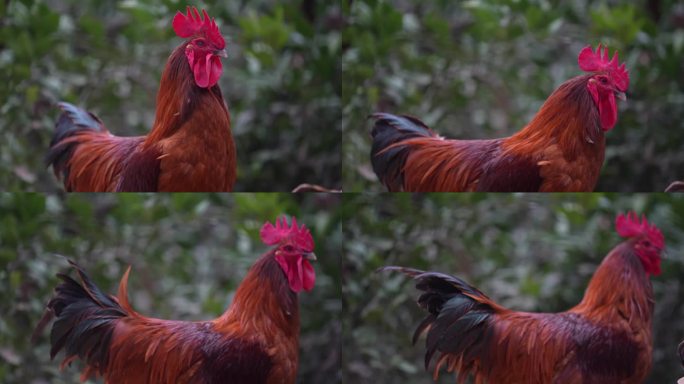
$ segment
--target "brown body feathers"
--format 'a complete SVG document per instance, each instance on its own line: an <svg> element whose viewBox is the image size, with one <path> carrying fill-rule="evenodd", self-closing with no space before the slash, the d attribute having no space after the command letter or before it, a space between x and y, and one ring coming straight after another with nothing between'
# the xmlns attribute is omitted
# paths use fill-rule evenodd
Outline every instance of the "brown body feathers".
<svg viewBox="0 0 684 384"><path fill-rule="evenodd" d="M87 364L81 378L102 376L108 384L216 384L225 382L259 384L291 384L295 382L298 362L299 313L297 296L289 287L287 278L276 261L272 250L260 258L252 267L237 290L232 304L224 314L215 320L194 322L165 320L145 317L136 312L128 302L127 283L130 268L122 278L117 298L104 294L75 263L70 262L77 273L76 281L63 273L59 275L64 282L55 289L55 296L49 301L47 313L57 318L51 332L52 358L64 349L65 355L62 367L79 358Z"/></svg>
<svg viewBox="0 0 684 384"><path fill-rule="evenodd" d="M417 302L428 314L414 332L414 344L421 334L427 334L426 343L425 368L434 360L434 378L442 368L455 373L462 384L471 376L475 383L543 384L550 383L602 383L611 384L642 383L650 371L652 356L652 318L654 303L653 291L648 275L635 250L637 240L628 240L614 248L603 261L592 278L580 303L566 312L556 313L538 313L516 312L499 305L480 291L455 276L400 267L387 267L383 269L402 272L415 280L417 289L422 292Z"/></svg>
<svg viewBox="0 0 684 384"><path fill-rule="evenodd" d="M67 103L59 103L63 111L56 125L56 130L46 159L47 165L52 165L56 176L61 177L66 191L231 191L236 178L236 150L230 127L230 116L218 84L208 88L200 88L195 83L192 72L185 55L186 42L175 49L169 59L163 72L157 97L157 110L153 128L147 136L135 137L119 137L111 135L100 120L90 113Z"/></svg>
<svg viewBox="0 0 684 384"><path fill-rule="evenodd" d="M376 121L372 131L373 143L371 158L374 170L383 184L391 191L546 191L592 191L595 187L604 158L605 138L600 126L598 112L585 85L592 75L583 75L570 80L563 84L548 98L532 121L518 133L508 138L485 140L453 140L441 138L416 118L380 113L373 115Z"/></svg>

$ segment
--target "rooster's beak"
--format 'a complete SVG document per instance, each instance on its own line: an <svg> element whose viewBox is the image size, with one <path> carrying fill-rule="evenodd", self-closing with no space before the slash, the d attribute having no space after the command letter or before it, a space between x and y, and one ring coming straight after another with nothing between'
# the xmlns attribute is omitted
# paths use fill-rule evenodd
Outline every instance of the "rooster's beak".
<svg viewBox="0 0 684 384"><path fill-rule="evenodd" d="M619 100L626 101L626 96L624 92L620 92L618 91L614 93Z"/></svg>
<svg viewBox="0 0 684 384"><path fill-rule="evenodd" d="M305 253L305 258L311 261L316 261L317 259L315 253L311 252L306 254Z"/></svg>
<svg viewBox="0 0 684 384"><path fill-rule="evenodd" d="M228 52L224 49L220 50L213 51L214 55L226 58L228 57L227 53Z"/></svg>

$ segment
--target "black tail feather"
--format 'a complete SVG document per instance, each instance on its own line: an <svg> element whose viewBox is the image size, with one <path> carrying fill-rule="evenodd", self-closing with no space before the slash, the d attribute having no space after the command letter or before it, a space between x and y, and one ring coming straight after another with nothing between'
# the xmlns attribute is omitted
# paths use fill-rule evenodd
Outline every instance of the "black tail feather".
<svg viewBox="0 0 684 384"><path fill-rule="evenodd" d="M463 364L468 365L483 351L491 335L491 329L489 321L494 312L493 308L484 302L489 299L480 291L457 277L435 272L426 272L414 269L390 266L379 270L399 271L413 278L416 282L416 288L423 291L417 303L428 312L427 316L418 326L413 336L414 344L420 335L427 331L425 363L426 371L435 353L459 355L463 355ZM475 300L482 297L483 301Z"/></svg>
<svg viewBox="0 0 684 384"><path fill-rule="evenodd" d="M77 356L93 368L101 373L105 370L108 359L109 347L116 320L129 315L119 304L116 298L104 293L96 286L79 266L72 261L68 261L77 272L79 282L65 274L57 275L63 282L55 288L55 294L47 305L46 314L37 326L34 338L51 317L56 317L50 336L51 347L50 354L52 359L63 349L65 353L65 361L72 356Z"/></svg>
<svg viewBox="0 0 684 384"><path fill-rule="evenodd" d="M406 160L412 148L400 145L387 149L392 145L416 137L437 137L425 124L415 117L404 115L397 116L385 113L375 113L369 117L375 119L375 123L372 129L371 134L373 141L371 152L371 161L374 171L383 184L391 191L399 191L403 189L403 171Z"/></svg>
<svg viewBox="0 0 684 384"><path fill-rule="evenodd" d="M50 148L45 158L45 163L48 167L52 164L54 172L57 177L61 175L67 180L69 174L68 163L78 143L74 142L66 143L60 143L65 139L73 134L83 130L106 131L103 123L98 117L91 113L66 102L61 102L57 104L62 111L55 126L55 130L50 144Z"/></svg>

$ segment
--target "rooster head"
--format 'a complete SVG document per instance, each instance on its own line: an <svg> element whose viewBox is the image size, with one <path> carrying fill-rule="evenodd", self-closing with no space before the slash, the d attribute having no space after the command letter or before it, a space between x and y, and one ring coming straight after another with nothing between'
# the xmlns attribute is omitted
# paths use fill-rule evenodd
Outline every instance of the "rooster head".
<svg viewBox="0 0 684 384"><path fill-rule="evenodd" d="M616 219L616 230L621 237L631 239L634 241L633 245L635 252L641 261L647 274L659 275L661 272L660 261L661 263L661 253L664 247L664 238L660 230L655 225L650 225L645 217L640 221L637 215L633 212L629 212L627 216L623 214L618 215Z"/></svg>
<svg viewBox="0 0 684 384"><path fill-rule="evenodd" d="M314 245L312 237L309 231L304 225L298 226L293 216L291 224L289 226L286 217L282 217L276 220L275 225L267 221L262 227L260 231L261 240L268 245L278 245L274 252L276 260L287 277L291 290L295 292L299 292L303 289L309 291L313 288L315 280L315 273L310 261L316 260L315 254L313 253Z"/></svg>
<svg viewBox="0 0 684 384"><path fill-rule="evenodd" d="M628 72L625 68L625 64L619 65L618 55L617 50L611 60L606 46L602 52L600 43L595 53L590 46L587 46L580 51L578 58L579 67L584 71L594 74L588 79L587 87L599 111L599 115L602 128L605 131L612 129L617 121L617 108L615 98L616 96L622 100L626 100L625 93L629 85L629 76Z"/></svg>
<svg viewBox="0 0 684 384"><path fill-rule="evenodd" d="M205 10L202 11L202 17L196 7L191 8L187 6L187 15L179 11L173 19L172 23L174 31L179 37L188 39L185 48L185 54L194 76L195 81L198 87L204 88L208 88L216 84L222 72L222 65L220 57L228 57L225 48L225 42L214 20L210 18Z"/></svg>

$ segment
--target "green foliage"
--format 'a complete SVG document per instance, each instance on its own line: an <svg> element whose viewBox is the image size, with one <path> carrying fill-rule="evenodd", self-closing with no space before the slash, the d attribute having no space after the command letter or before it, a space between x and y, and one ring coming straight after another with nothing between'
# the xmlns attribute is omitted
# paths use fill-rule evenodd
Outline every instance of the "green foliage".
<svg viewBox="0 0 684 384"><path fill-rule="evenodd" d="M164 65L171 52L182 41L172 32L171 21L174 14L186 6L175 1L158 2L149 0L92 2L38 0L2 2L0 18L0 73L5 81L0 87L0 135L4 138L0 148L0 184L3 190L30 191L54 191L62 188L43 163L58 112L55 103L65 99L97 114L115 135L143 135L150 131L154 119L157 88ZM338 60L340 48L340 9L335 3L292 0L287 1L263 0L246 2L210 2L197 4L215 18L227 40L228 59L224 59L224 72L219 83L230 109L238 154L238 179L235 189L243 191L289 191L301 183L312 183L334 188L341 187L340 73Z"/></svg>
<svg viewBox="0 0 684 384"><path fill-rule="evenodd" d="M684 338L684 304L681 299L684 288L684 263L680 255L684 252L684 198L662 194L629 195L597 194L542 195L526 194L419 194L346 195L343 201L343 227L344 241L343 278L343 367L345 382L404 383L432 383L431 373L423 370L424 338L411 346L411 335L425 314L415 303L418 294L412 282L398 274L375 272L381 266L398 265L453 274L466 280L504 306L521 311L550 312L564 311L580 302L589 280L605 255L621 241L614 229L614 219L617 213L633 210L644 214L661 229L666 240L666 254L662 264L663 274L651 277L655 294L653 369L647 383L674 382L682 373L675 346ZM454 376L443 371L438 383L454 383Z"/></svg>
<svg viewBox="0 0 684 384"><path fill-rule="evenodd" d="M544 0L501 1L497 0L416 2L404 0L360 0L345 4L349 25L342 33L345 48L342 53L344 83L342 90L343 116L343 178L346 191L383 191L370 165L370 123L366 116L376 111L415 115L445 137L467 139L504 137L520 130L557 86L582 72L577 68L577 54L583 46L601 43L619 51L630 72L631 81L626 103L620 102L618 124L607 135L606 158L597 191L662 191L674 180L682 179L684 166L684 79L681 75L684 56L683 10L677 1L648 2L627 0L592 2L581 0L551 2Z"/></svg>
<svg viewBox="0 0 684 384"><path fill-rule="evenodd" d="M627 43L632 43L638 34L649 21L645 18L639 16L637 8L632 4L626 4L609 8L609 7L603 4L597 8L593 9L590 14L592 23L592 32L596 35L600 36L605 35L609 36L614 35L621 41Z"/></svg>
<svg viewBox="0 0 684 384"><path fill-rule="evenodd" d="M116 293L119 280L128 265L132 266L129 288L131 302L138 312L153 317L187 320L206 320L218 317L228 306L236 289L252 264L267 249L258 238L262 223L284 214L295 216L311 230L316 246L316 285L312 291L300 294L301 320L299 383L340 383L340 350L329 346L340 344L341 333L340 262L341 243L340 198L334 195L247 194L219 195L193 194L154 194L48 195L24 193L0 195L0 309L0 383L78 383L80 362L59 373L59 359L50 362L47 330L34 346L29 339L58 280L54 274L69 271L65 258L73 259L86 269L95 283L106 292Z"/></svg>

